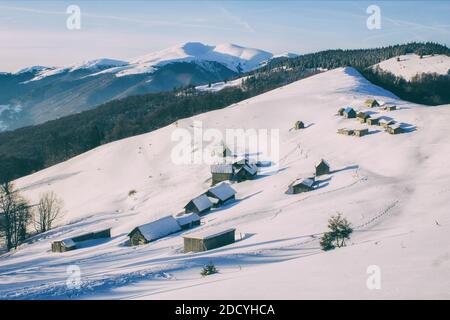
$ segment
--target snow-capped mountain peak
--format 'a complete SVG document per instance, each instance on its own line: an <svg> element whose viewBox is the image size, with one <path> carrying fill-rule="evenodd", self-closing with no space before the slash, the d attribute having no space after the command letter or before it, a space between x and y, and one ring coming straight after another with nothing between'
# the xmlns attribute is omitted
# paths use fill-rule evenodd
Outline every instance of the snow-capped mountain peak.
<svg viewBox="0 0 450 320"><path fill-rule="evenodd" d="M79 70L90 70L95 71L90 75L95 75L107 73L112 73L119 77L123 76L147 73L152 73L158 68L170 63L181 62L218 62L234 72L245 72L250 71L261 66L273 57L272 53L260 49L250 48L228 43L216 45L209 45L198 42L186 42L158 51L127 60L119 60L104 58L86 61L78 64L55 68L48 68L36 69L38 75L30 81L40 80L46 77L65 72L71 72Z"/></svg>
<svg viewBox="0 0 450 320"><path fill-rule="evenodd" d="M175 62L210 61L217 62L236 72L245 72L256 68L266 61L272 58L273 54L259 49L249 48L231 44L207 45L200 42L187 42L166 49L138 57L130 60L130 65L135 66L129 69L140 68L144 65L148 67L156 67ZM129 74L124 71L121 75Z"/></svg>

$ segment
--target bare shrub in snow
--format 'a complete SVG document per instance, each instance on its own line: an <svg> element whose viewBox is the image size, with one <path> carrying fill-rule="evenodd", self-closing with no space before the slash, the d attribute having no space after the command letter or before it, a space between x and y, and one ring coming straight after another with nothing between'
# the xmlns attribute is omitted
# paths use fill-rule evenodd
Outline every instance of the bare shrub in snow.
<svg viewBox="0 0 450 320"><path fill-rule="evenodd" d="M55 193L52 190L51 192L47 192L41 195L34 217L34 223L36 231L40 233L45 232L53 228L55 222L58 218L62 216L63 201L57 197Z"/></svg>

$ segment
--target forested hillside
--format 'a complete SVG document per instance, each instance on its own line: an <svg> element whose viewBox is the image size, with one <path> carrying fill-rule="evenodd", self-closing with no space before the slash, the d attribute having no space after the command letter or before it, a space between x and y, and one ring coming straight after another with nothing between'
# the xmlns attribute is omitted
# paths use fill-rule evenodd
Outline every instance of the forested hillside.
<svg viewBox="0 0 450 320"><path fill-rule="evenodd" d="M404 54L413 53L422 55L429 54L450 54L449 48L435 43L412 43L373 49L345 50L331 50L290 58L280 58L255 71L245 74L248 78L244 81L242 87L230 88L217 92L198 92L192 86L171 92L140 95L109 102L94 109L38 125L0 134L0 180L10 180L47 167L82 153L103 144L123 138L151 131L171 123L176 120L211 110L218 109L317 73L321 70L349 66L355 67L371 81L390 90L404 99L416 102L431 104L450 103L448 92L448 76L425 75L409 83L405 83L388 75L367 68L389 58Z"/></svg>

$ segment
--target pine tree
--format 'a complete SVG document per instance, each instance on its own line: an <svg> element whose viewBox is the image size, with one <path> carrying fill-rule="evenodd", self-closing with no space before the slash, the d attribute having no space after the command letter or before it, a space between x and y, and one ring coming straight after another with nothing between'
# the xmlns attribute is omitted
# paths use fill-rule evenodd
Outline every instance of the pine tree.
<svg viewBox="0 0 450 320"><path fill-rule="evenodd" d="M342 216L339 212L337 216L333 216L329 219L328 223L328 227L330 231L326 232L322 237L320 243L322 250L326 251L345 246L345 240L349 239L352 232L351 224L347 220L347 219L342 217Z"/></svg>

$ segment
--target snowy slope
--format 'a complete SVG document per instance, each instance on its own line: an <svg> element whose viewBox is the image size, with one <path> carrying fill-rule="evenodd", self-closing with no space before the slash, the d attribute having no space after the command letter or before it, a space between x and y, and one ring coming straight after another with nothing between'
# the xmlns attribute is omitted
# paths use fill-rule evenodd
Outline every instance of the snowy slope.
<svg viewBox="0 0 450 320"><path fill-rule="evenodd" d="M445 55L423 56L422 60L418 54L409 54L407 55L403 55L399 57L400 61L397 61L397 57L386 60L376 65L382 69L409 80L417 74L426 73L435 73L443 75L447 74L450 69L450 57Z"/></svg>
<svg viewBox="0 0 450 320"><path fill-rule="evenodd" d="M206 45L198 42L187 42L159 51L144 55L140 57L130 59L127 61L108 59L99 59L85 62L69 66L42 70L31 81L39 80L49 76L64 72L70 72L78 70L87 69L93 71L92 75L108 73L112 73L119 77L122 76L154 72L157 68L170 63L179 62L196 62L211 61L221 63L229 69L235 72L246 72L254 69L260 66L265 62L271 59L273 55L271 53L258 49L244 47L233 44Z"/></svg>
<svg viewBox="0 0 450 320"><path fill-rule="evenodd" d="M248 78L246 77L242 77L237 79L225 82L221 82L213 83L210 85L204 85L196 86L195 89L199 91L205 91L216 92L226 88L235 87L239 87L241 86L243 81L244 81Z"/></svg>
<svg viewBox="0 0 450 320"><path fill-rule="evenodd" d="M35 81L40 80L47 77L65 72L73 72L79 70L88 70L94 72L99 72L99 70L109 69L123 66L128 65L128 62L119 60L104 58L98 59L85 61L79 64L75 64L70 66L48 68L50 67L43 67L40 69L33 69L28 71L36 70L34 71L39 71L36 76L29 81ZM17 73L24 72L22 70Z"/></svg>
<svg viewBox="0 0 450 320"><path fill-rule="evenodd" d="M37 237L14 253L0 257L0 298L115 298L120 299L253 298L450 298L449 204L450 169L448 165L450 151L449 134L450 106L427 107L401 101L390 93L369 83L351 68L342 68L323 73L225 108L186 119L153 132L108 144L50 168L20 179L16 183L26 197L34 200L44 191L53 190L64 199L66 212L60 227ZM210 184L209 165L174 165L170 155L175 144L171 139L173 131L182 127L191 132L198 123L193 121L203 121L203 128L280 129L280 168L266 168L258 179L232 185L237 190L236 201L203 217L201 226L191 231L181 232L147 245L132 248L125 246L126 234L135 227L163 216L179 212L187 202L207 189ZM338 108L349 104L361 110L363 102L370 97L398 105L401 110L390 112L373 109L369 110L395 119L409 129L409 133L393 136L371 126L369 136L358 138L335 134L338 128L364 126L351 119L347 120L335 115ZM204 253L182 253L182 234L204 230L237 227L238 242ZM341 211L353 224L355 231L346 248L324 253L319 249L318 238L326 228L327 218ZM50 242L111 226L112 238L63 254L51 254ZM320 186L312 192L295 195L284 194L288 184L297 178L308 175L321 157L331 162L333 173L318 178ZM70 265L80 266L82 285L80 290L66 289L66 268ZM367 269L371 264L381 267L381 290L370 290L366 287ZM203 279L199 274L201 267L211 259L221 272ZM296 120L303 120L308 128L298 131L290 130ZM130 190L138 191L132 196L127 196Z"/></svg>

